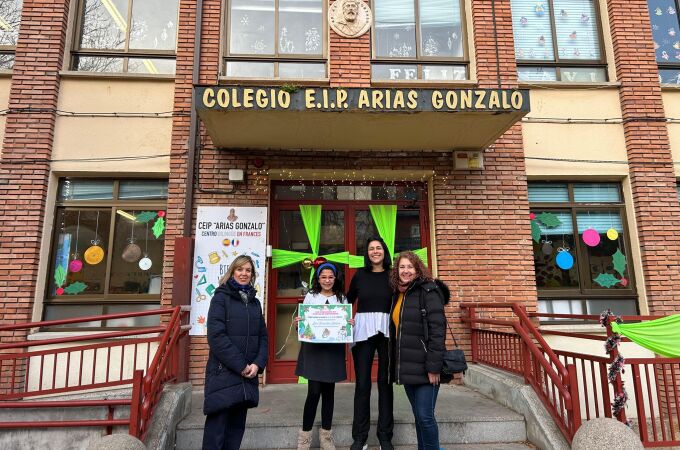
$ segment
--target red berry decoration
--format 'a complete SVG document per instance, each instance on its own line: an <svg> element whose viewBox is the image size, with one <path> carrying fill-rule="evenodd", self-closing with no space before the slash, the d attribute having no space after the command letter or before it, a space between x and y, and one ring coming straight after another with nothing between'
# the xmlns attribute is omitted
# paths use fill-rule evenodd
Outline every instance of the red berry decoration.
<svg viewBox="0 0 680 450"><path fill-rule="evenodd" d="M628 282L627 278L621 278L620 281L621 286L626 287L628 285L629 281Z"/></svg>
<svg viewBox="0 0 680 450"><path fill-rule="evenodd" d="M56 295L59 296L63 295L64 291L65 290L61 287L60 287L56 289Z"/></svg>
<svg viewBox="0 0 680 450"><path fill-rule="evenodd" d="M158 216L161 217L165 217L166 213L165 211L158 211Z"/></svg>
<svg viewBox="0 0 680 450"><path fill-rule="evenodd" d="M531 220L534 220L536 218L536 214L534 213L530 213L529 217L530 217Z"/></svg>

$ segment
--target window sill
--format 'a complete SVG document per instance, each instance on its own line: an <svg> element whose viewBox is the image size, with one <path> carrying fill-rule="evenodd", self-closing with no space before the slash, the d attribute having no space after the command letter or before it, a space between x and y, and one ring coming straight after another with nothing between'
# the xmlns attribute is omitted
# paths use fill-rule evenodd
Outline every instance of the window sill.
<svg viewBox="0 0 680 450"><path fill-rule="evenodd" d="M420 89L427 88L469 88L478 86L478 82L474 80L444 81L418 80L399 81L393 80L371 80L371 86L379 87L400 88L416 88Z"/></svg>
<svg viewBox="0 0 680 450"><path fill-rule="evenodd" d="M551 324L540 325L539 331L544 330L548 330L564 332L569 332L589 334L599 334L606 335L606 331L601 325L593 323L594 324L578 324L570 323L566 320L564 321L567 322L563 324L549 323Z"/></svg>
<svg viewBox="0 0 680 450"><path fill-rule="evenodd" d="M518 82L520 88L531 89L617 89L621 86L621 82L569 82L557 81L531 82Z"/></svg>
<svg viewBox="0 0 680 450"><path fill-rule="evenodd" d="M108 73L88 72L74 71L68 70L66 71L60 71L60 75L62 78L85 79L104 79L117 80L140 81L175 81L175 75L167 74L145 74L123 73Z"/></svg>
<svg viewBox="0 0 680 450"><path fill-rule="evenodd" d="M13 74L13 70L11 69L0 69L0 78L11 78Z"/></svg>
<svg viewBox="0 0 680 450"><path fill-rule="evenodd" d="M234 78L222 76L218 78L218 84L233 85L256 86L282 86L286 85L291 86L329 86L330 82L329 78L313 79L290 79L268 78Z"/></svg>
<svg viewBox="0 0 680 450"><path fill-rule="evenodd" d="M669 91L671 92L680 91L680 84L663 84L663 83L659 86L661 86L662 91Z"/></svg>

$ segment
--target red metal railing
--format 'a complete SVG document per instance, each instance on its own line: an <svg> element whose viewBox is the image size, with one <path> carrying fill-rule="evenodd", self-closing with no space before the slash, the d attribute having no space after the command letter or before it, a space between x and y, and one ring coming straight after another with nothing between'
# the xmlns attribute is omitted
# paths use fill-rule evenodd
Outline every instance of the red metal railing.
<svg viewBox="0 0 680 450"><path fill-rule="evenodd" d="M114 426L128 426L130 434L142 438L162 390L163 384L176 378L178 367L178 341L188 330L188 325L181 324L188 308L177 307L139 312L115 314L0 326L0 332L36 329L105 320L151 316L159 316L159 325L120 331L112 331L36 340L25 340L0 344L0 408L40 408L107 407L107 418L69 421L0 422L0 428L85 427L97 426L106 427L109 434ZM33 400L33 398L115 388L132 386L132 397L127 399L67 400ZM114 407L130 405L130 417L113 419Z"/></svg>
<svg viewBox="0 0 680 450"><path fill-rule="evenodd" d="M616 349L609 355L604 354L604 343L612 333L608 323L606 335L542 329L538 331L530 318L561 319L597 324L600 316L561 314L526 313L522 306L510 303L469 303L461 306L470 313L462 320L470 324L472 343L472 360L523 376L526 382L532 385L553 417L567 439L571 440L581 421L601 417L612 417L611 401L623 390L624 380L618 373L612 386L608 378L608 367L617 355ZM625 362L627 369L632 376L626 388L629 395L628 408L629 414L634 410L637 417L633 424L645 447L680 446L680 359L650 357L646 358L626 358ZM572 351L551 349L540 335L553 335L578 339L600 341L602 345L602 355L593 355ZM529 350L534 346L538 348L547 364L562 376L562 390L553 377L545 377L549 372L541 362L537 366L536 351ZM510 310L515 317L504 319L477 318L480 310L501 309L507 317ZM623 321L639 321L656 319L660 316L623 316ZM626 424L628 419L625 408L615 417ZM569 405L560 397L565 391L569 392L571 401ZM518 329L530 329L528 341ZM493 325L493 329L481 328L477 325ZM621 342L631 342L624 337ZM566 378L562 368L567 370Z"/></svg>

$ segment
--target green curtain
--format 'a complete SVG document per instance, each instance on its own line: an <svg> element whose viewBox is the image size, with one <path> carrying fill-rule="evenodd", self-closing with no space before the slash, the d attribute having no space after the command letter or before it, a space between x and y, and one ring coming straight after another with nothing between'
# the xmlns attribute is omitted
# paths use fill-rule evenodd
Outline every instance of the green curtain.
<svg viewBox="0 0 680 450"><path fill-rule="evenodd" d="M623 324L611 323L612 331L625 336L634 342L660 355L673 358L680 358L680 314L675 314L670 316L650 321L637 323L621 323Z"/></svg>
<svg viewBox="0 0 680 450"><path fill-rule="evenodd" d="M397 207L396 205L369 205L370 211L380 237L384 240L391 256L394 257L395 237L396 229Z"/></svg>
<svg viewBox="0 0 680 450"><path fill-rule="evenodd" d="M300 209L302 218L307 235L313 254L317 255L319 250L321 219L321 205L300 205Z"/></svg>

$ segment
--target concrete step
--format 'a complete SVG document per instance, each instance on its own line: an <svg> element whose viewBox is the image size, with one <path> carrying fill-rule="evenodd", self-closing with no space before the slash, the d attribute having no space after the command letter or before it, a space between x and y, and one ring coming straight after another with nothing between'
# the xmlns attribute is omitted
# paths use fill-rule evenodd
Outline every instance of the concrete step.
<svg viewBox="0 0 680 450"><path fill-rule="evenodd" d="M446 385L441 387L437 402L436 415L439 425L441 445L446 448L458 448L452 445L469 444L491 444L486 447L459 447L483 450L507 448L512 449L526 448L522 443L526 441L526 430L524 417L463 386ZM297 433L301 425L303 405L306 397L306 385L270 385L261 389L260 406L249 411L247 426L242 449L284 449L296 447ZM336 385L333 431L336 443L340 447L347 447L352 444L351 432L354 386L351 382ZM201 448L204 420L202 412L203 392L195 392L192 401L192 412L177 426L176 450L192 450ZM395 386L394 418L395 426L393 442L394 446L407 446L412 449L417 443L414 421L410 405L402 387ZM377 447L376 431L377 413L377 389L374 385L371 398L372 424L368 445ZM318 446L318 428L320 424L320 410L319 406L312 446Z"/></svg>

